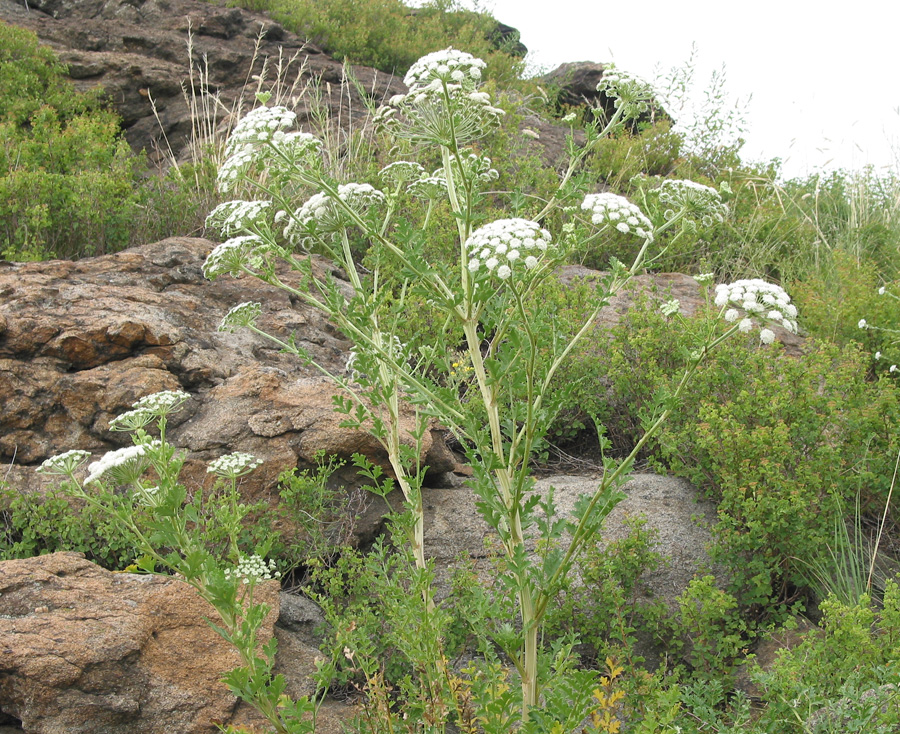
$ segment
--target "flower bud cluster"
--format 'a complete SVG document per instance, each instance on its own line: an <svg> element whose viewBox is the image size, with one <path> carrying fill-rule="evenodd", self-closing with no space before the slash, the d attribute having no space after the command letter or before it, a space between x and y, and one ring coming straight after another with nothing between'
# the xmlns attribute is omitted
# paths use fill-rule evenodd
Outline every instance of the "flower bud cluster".
<svg viewBox="0 0 900 734"><path fill-rule="evenodd" d="M604 68L602 77L596 88L600 92L605 93L607 97L615 98L614 105L616 109L624 107L623 115L627 118L635 117L649 110L649 102L654 98L654 91L652 85L639 77L619 69L615 64L609 64Z"/></svg>
<svg viewBox="0 0 900 734"><path fill-rule="evenodd" d="M721 195L713 188L688 180L665 180L658 190L659 199L662 204L668 207L665 216L670 219L679 211L684 210L686 218L693 221L698 221L705 227L711 226L715 221L723 222L728 213L728 207L722 200Z"/></svg>
<svg viewBox="0 0 900 734"><path fill-rule="evenodd" d="M227 313L218 327L218 331L229 332L233 332L240 328L253 326L261 313L261 304L257 302L244 302L234 307Z"/></svg>
<svg viewBox="0 0 900 734"><path fill-rule="evenodd" d="M272 207L272 202L267 200L249 201L234 200L225 202L217 206L207 217L205 223L207 227L214 228L223 236L228 237L234 234L256 231L267 220Z"/></svg>
<svg viewBox="0 0 900 734"><path fill-rule="evenodd" d="M347 209L336 203L331 195L321 192L312 196L296 211L284 230L284 236L294 244L307 240L314 234L334 233L355 223ZM340 200L361 217L373 206L383 203L385 199L384 193L367 184L349 183L338 186L337 193Z"/></svg>
<svg viewBox="0 0 900 734"><path fill-rule="evenodd" d="M212 473L226 479L233 479L248 474L262 464L262 460L259 459L250 454L241 452L235 452L220 457L210 462L207 469L207 473Z"/></svg>
<svg viewBox="0 0 900 734"><path fill-rule="evenodd" d="M90 457L90 452L82 450L71 450L51 457L46 460L35 470L40 473L55 475L70 476L86 459Z"/></svg>
<svg viewBox="0 0 900 734"><path fill-rule="evenodd" d="M634 234L652 242L653 236L651 222L638 207L623 197L612 193L587 194L580 208L591 213L591 219L594 224L601 227L608 226L613 226L619 231L626 234Z"/></svg>
<svg viewBox="0 0 900 734"><path fill-rule="evenodd" d="M266 248L264 240L256 235L246 235L232 238L216 246L207 258L202 268L205 278L212 280L227 273L235 277L241 276L243 267L259 267L262 262L262 253Z"/></svg>
<svg viewBox="0 0 900 734"><path fill-rule="evenodd" d="M738 308L743 309L745 315L738 324L740 331L747 333L756 325L752 317L780 325L789 332L797 334L797 310L787 293L780 286L758 279L747 279L728 284L718 284L715 289L715 305L723 309L733 304L738 307L728 308L723 315L727 322L737 322L741 315ZM768 344L774 342L775 335L770 329L762 328L760 334L761 342Z"/></svg>
<svg viewBox="0 0 900 734"><path fill-rule="evenodd" d="M98 461L88 465L88 475L85 480L85 484L98 481L106 475L110 475L122 482L134 481L141 476L149 464L149 458L148 453L159 448L162 444L158 438L149 442L122 448L107 453Z"/></svg>
<svg viewBox="0 0 900 734"><path fill-rule="evenodd" d="M275 561L270 559L267 563L259 554L255 554L248 556L242 555L239 560L235 569L228 569L224 572L226 579L242 579L243 584L247 584L251 581L266 580L276 578L280 578L281 574L276 569Z"/></svg>
<svg viewBox="0 0 900 734"><path fill-rule="evenodd" d="M508 279L513 273L514 268L534 269L551 246L551 235L534 221L516 218L497 220L478 229L469 237L465 244L468 255L468 270L475 275L484 268L490 273L495 273L502 280Z"/></svg>

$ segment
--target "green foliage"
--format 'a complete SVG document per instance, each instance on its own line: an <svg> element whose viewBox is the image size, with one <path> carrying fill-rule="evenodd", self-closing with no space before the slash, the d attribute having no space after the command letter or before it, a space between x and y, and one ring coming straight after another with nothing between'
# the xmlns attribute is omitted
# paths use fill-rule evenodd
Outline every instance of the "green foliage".
<svg viewBox="0 0 900 734"><path fill-rule="evenodd" d="M897 687L895 667L900 648L900 596L896 582L888 581L883 608L876 610L865 595L855 604L846 604L833 598L823 603L823 631L815 630L806 634L801 644L789 650L783 650L770 670L757 669L753 676L766 704L758 723L760 730L771 731L773 726L786 733L866 732L893 733L900 725L900 692Z"/></svg>
<svg viewBox="0 0 900 734"><path fill-rule="evenodd" d="M135 537L110 515L89 504L75 504L63 489L50 489L42 495L20 493L7 486L1 486L0 494L0 560L24 558L62 551L83 552L87 559L110 570L120 570L132 563L135 555ZM125 500L110 493L104 501L120 506L124 506Z"/></svg>
<svg viewBox="0 0 900 734"><path fill-rule="evenodd" d="M498 49L492 37L497 24L489 14L480 10L468 10L456 0L431 0L415 11L398 0L312 0L303 4L284 0L237 0L234 4L254 10L266 11L292 31L318 45L337 59L374 67L385 72L403 75L419 57L451 45L492 61L499 71L510 69L509 55Z"/></svg>
<svg viewBox="0 0 900 734"><path fill-rule="evenodd" d="M547 623L548 632L555 635L567 630L595 650L595 658L600 661L610 657L627 661L630 668L636 667L646 661L634 652L634 646L641 639L669 643L672 637L665 602L648 596L641 577L658 570L665 560L654 548L659 533L646 527L646 518L635 517L624 520L629 533L623 538L604 546L594 545L587 548L572 575L566 579L565 590L560 593L559 606L554 610Z"/></svg>
<svg viewBox="0 0 900 734"><path fill-rule="evenodd" d="M680 627L688 642L689 661L695 672L706 679L724 677L729 674L744 645L747 626L740 616L737 599L717 587L713 575L693 578L687 588L678 599L680 614Z"/></svg>

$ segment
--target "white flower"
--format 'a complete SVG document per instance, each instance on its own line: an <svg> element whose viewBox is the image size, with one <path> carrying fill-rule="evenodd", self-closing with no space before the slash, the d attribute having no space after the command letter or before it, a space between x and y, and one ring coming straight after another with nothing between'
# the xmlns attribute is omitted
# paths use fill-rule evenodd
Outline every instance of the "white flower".
<svg viewBox="0 0 900 734"><path fill-rule="evenodd" d="M226 237L243 232L252 233L261 223L265 221L272 206L272 202L263 200L259 201L247 201L235 200L219 204L207 217L205 226L217 229L221 235Z"/></svg>
<svg viewBox="0 0 900 734"><path fill-rule="evenodd" d="M256 302L243 302L230 310L223 319L217 330L225 332L233 332L242 327L253 326L261 313L261 304Z"/></svg>
<svg viewBox="0 0 900 734"><path fill-rule="evenodd" d="M436 81L452 82L470 90L474 89L475 85L481 77L481 71L486 67L486 63L468 53L450 48L434 52L422 57L412 65L404 78L404 82L409 88L411 96Z"/></svg>
<svg viewBox="0 0 900 734"><path fill-rule="evenodd" d="M207 469L207 473L213 473L225 479L233 479L248 474L260 465L262 461L250 454L241 452L236 452L222 456L210 462Z"/></svg>
<svg viewBox="0 0 900 734"><path fill-rule="evenodd" d="M228 569L224 572L226 579L239 578L245 584L254 581L271 579L280 577L280 573L276 571L276 565L274 560L265 561L259 554L254 554L249 556L241 555L235 569Z"/></svg>
<svg viewBox="0 0 900 734"><path fill-rule="evenodd" d="M882 287L880 287L878 291L879 295L885 295L886 291L886 289L883 285Z"/></svg>
<svg viewBox="0 0 900 734"><path fill-rule="evenodd" d="M768 321L781 326L790 333L796 333L796 323L792 320L797 314L797 310L790 302L790 298L780 286L758 279L744 279L728 284L719 284L715 286L715 305L721 309L733 303L749 315L758 315ZM728 308L722 316L730 323L736 321L740 314L737 308ZM739 322L739 329L743 332L749 332L755 323L748 317Z"/></svg>
<svg viewBox="0 0 900 734"><path fill-rule="evenodd" d="M577 118L576 112L570 112L561 118L562 123L570 123L574 122Z"/></svg>
<svg viewBox="0 0 900 734"><path fill-rule="evenodd" d="M654 95L654 91L651 85L639 77L619 69L613 64L608 64L603 70L603 76L597 86L597 91L603 92L609 97L615 98L614 107L625 107L624 113L626 117L634 117L647 110Z"/></svg>
<svg viewBox="0 0 900 734"><path fill-rule="evenodd" d="M35 470L40 473L68 476L74 473L75 469L83 463L86 459L90 457L90 452L82 450L71 450L51 457L46 460Z"/></svg>
<svg viewBox="0 0 900 734"><path fill-rule="evenodd" d="M868 328L868 324L866 320L864 319L860 319L858 323L858 328L861 329L866 329Z"/></svg>
<svg viewBox="0 0 900 734"><path fill-rule="evenodd" d="M550 234L536 223L525 219L501 219L484 226L472 233L465 245L466 251L470 254L467 268L474 274L481 272L480 267L482 263L489 273L496 269L496 274L502 279L507 279L515 273L516 263L521 261L523 250L526 254L524 260L525 268L530 270L534 268L550 244ZM500 265L502 257L504 263Z"/></svg>
<svg viewBox="0 0 900 734"><path fill-rule="evenodd" d="M705 226L712 224L713 220L723 222L728 213L728 207L722 200L720 194L714 189L690 180L674 180L670 179L664 181L658 190L660 202L676 211L683 210L685 218L692 221L698 221Z"/></svg>
<svg viewBox="0 0 900 734"><path fill-rule="evenodd" d="M712 283L714 277L714 273L706 273L700 274L693 276L695 281L702 286Z"/></svg>
<svg viewBox="0 0 900 734"><path fill-rule="evenodd" d="M890 373L893 373L898 371L898 368L896 364L893 365L892 364L889 370Z"/></svg>
<svg viewBox="0 0 900 734"><path fill-rule="evenodd" d="M344 228L354 224L354 219L344 206L339 206L329 194L320 192L308 199L294 214L284 231L285 237L293 243L305 241L314 233L326 234L338 232ZM385 200L384 194L368 184L350 183L337 186L338 198L359 216L363 217L370 207L380 204Z"/></svg>
<svg viewBox="0 0 900 734"><path fill-rule="evenodd" d="M619 231L627 234L631 233L652 241L652 224L639 208L625 198L608 192L596 194L590 194L586 196L581 205L582 210L591 211L591 219L594 224L600 227L612 225Z"/></svg>
<svg viewBox="0 0 900 734"><path fill-rule="evenodd" d="M157 438L150 442L127 447L108 452L98 461L89 465L85 484L97 481L108 475L121 484L136 481L146 469L149 464L148 452L159 448L161 444Z"/></svg>
<svg viewBox="0 0 900 734"><path fill-rule="evenodd" d="M775 336L774 332L767 328L763 328L760 332L760 340L763 344L768 345L772 344L775 340Z"/></svg>
<svg viewBox="0 0 900 734"><path fill-rule="evenodd" d="M148 410L157 415L165 415L179 410L184 403L191 397L188 393L181 391L161 391L141 398L133 404L132 408L143 410Z"/></svg>
<svg viewBox="0 0 900 734"><path fill-rule="evenodd" d="M266 249L265 242L259 237L255 235L246 235L232 238L214 248L203 265L203 273L206 278L212 280L219 276L227 273L238 278L243 272L243 268L258 268L262 261L261 253Z"/></svg>
<svg viewBox="0 0 900 734"><path fill-rule="evenodd" d="M397 185L409 181L414 181L425 175L425 169L418 163L406 161L397 161L390 164L379 171L379 178L385 182Z"/></svg>
<svg viewBox="0 0 900 734"><path fill-rule="evenodd" d="M879 351L876 351L875 355L874 356L875 360L880 360L882 355L883 354Z"/></svg>
<svg viewBox="0 0 900 734"><path fill-rule="evenodd" d="M668 317L679 313L681 308L679 299L671 299L661 305L660 309L664 315Z"/></svg>

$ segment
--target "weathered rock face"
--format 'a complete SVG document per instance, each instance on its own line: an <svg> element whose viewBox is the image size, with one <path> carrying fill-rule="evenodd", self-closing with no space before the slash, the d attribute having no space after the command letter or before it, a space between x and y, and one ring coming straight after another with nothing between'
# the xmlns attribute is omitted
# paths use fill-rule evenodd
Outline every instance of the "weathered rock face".
<svg viewBox="0 0 900 734"><path fill-rule="evenodd" d="M216 95L214 128L242 100L251 105L256 83L250 77L261 73L263 60L296 59L288 80L289 87L302 65L300 87L313 80L321 81L323 103L328 107L330 118L357 122L367 112L361 96L351 84L342 90L343 66L263 14L198 0L0 0L0 20L32 30L57 52L81 90L101 85L122 118L128 141L135 149L152 151L165 140L178 155L191 135L191 113L181 82L208 73L210 92ZM370 98L378 101L406 91L400 80L367 67L352 67L353 74ZM301 124L309 119L310 105L302 101L296 109ZM191 75L188 48L189 36L195 70ZM274 72L270 67L267 78L272 79ZM157 121L151 98L159 115Z"/></svg>
<svg viewBox="0 0 900 734"><path fill-rule="evenodd" d="M350 344L316 311L294 302L283 292L250 278L205 280L200 267L214 244L202 239L175 238L116 254L74 262L56 261L32 264L4 264L0 269L0 460L11 465L9 483L23 491L41 486L32 466L52 455L73 448L102 452L131 442L127 434L108 432L109 421L140 397L160 390L182 389L193 395L183 411L171 417L169 436L174 444L189 451L185 476L201 483L208 460L232 451L247 451L266 461L243 485L249 497L257 495L285 469L312 462L317 451L348 457L357 451L382 464L387 458L370 434L340 427L343 416L333 413L333 397L338 390L314 369L280 352L277 346L244 330L233 334L216 332L222 317L233 306L248 299L265 304L261 327L286 339L291 333L319 364L336 374L344 371ZM433 472L449 472L455 462L437 428L425 436L424 455ZM340 277L325 260L315 260L315 272ZM414 413L405 413L405 428L413 428Z"/></svg>
<svg viewBox="0 0 900 734"><path fill-rule="evenodd" d="M172 578L107 572L71 552L0 563L0 710L19 719L27 732L38 734L56 732L102 734L145 732L211 733L218 731L215 724L233 722L237 701L220 680L223 673L241 664L238 655L207 623L204 617L216 618L215 612L185 583ZM268 582L258 587L257 598L272 608L261 634L262 644L270 638L278 611L278 582Z"/></svg>

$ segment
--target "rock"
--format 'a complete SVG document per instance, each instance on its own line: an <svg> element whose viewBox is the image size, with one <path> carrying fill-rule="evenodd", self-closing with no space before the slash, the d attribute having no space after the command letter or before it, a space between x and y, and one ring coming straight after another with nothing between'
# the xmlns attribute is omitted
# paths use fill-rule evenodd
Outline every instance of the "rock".
<svg viewBox="0 0 900 734"><path fill-rule="evenodd" d="M221 682L221 675L240 664L239 654L208 625L204 618L216 618L214 610L186 583L167 577L107 572L74 553L59 553L35 558L0 563L0 710L17 718L26 732L37 734L165 732L195 734L218 731L216 723L228 724L235 719L236 699ZM271 613L259 636L262 644L269 640L278 611L278 583L270 582L259 586L256 599L270 605Z"/></svg>
<svg viewBox="0 0 900 734"><path fill-rule="evenodd" d="M611 118L615 111L614 100L596 89L604 74L604 64L585 61L565 63L539 78L539 82L554 90L558 109L563 110L567 108L585 108L585 119L591 119L589 109L596 107L602 109L606 119ZM669 118L658 102L652 101L648 112L643 114L636 120L630 122L629 127L633 132L641 124Z"/></svg>
<svg viewBox="0 0 900 734"><path fill-rule="evenodd" d="M189 585L174 578L109 572L86 561L80 553L58 553L41 557L0 563L0 724L15 722L28 734L134 734L206 734L220 731L218 725L265 726L265 721L246 703L238 701L221 681L222 674L241 664L237 652L207 624L206 618L217 621L217 614ZM320 650L296 631L315 617L315 604L280 592L278 582L270 581L257 586L256 599L270 606L270 612L260 632L260 645L275 635L278 645L274 671L286 677L286 693L295 697L316 693L312 677ZM338 734L357 711L353 705L325 699L317 715L316 732Z"/></svg>
<svg viewBox="0 0 900 734"><path fill-rule="evenodd" d="M269 59L268 77L271 82L277 60L296 58L288 73L288 87L299 73L299 89L310 83L321 82L321 98L332 117L357 127L367 113L364 99L354 85L340 86L344 75L343 65L325 55L320 49L288 31L264 14L199 0L87 0L0 0L0 20L27 28L58 53L80 90L102 86L122 120L127 140L134 149L153 151L170 145L178 158L183 156L192 131L191 109L181 84L196 86L200 77L208 75L209 89L217 98L202 105L213 108L212 130L233 112L252 103L255 84L251 77L262 73L264 60ZM378 101L406 91L400 80L367 67L351 67L367 98ZM303 101L296 110L302 124L310 120L310 103ZM194 57L189 61L188 44Z"/></svg>
<svg viewBox="0 0 900 734"><path fill-rule="evenodd" d="M634 474L624 487L626 497L613 511L605 522L599 542L608 543L621 539L627 534L627 526L622 522L627 517L645 515L648 528L659 532L656 550L670 559L668 565L644 579L651 595L664 600L671 609L677 608L675 598L682 593L696 573L712 565L705 549L712 539L709 530L696 517L712 523L716 516L716 504L703 498L687 480L650 474ZM485 540L495 535L476 509L474 492L468 486L458 489L429 490L425 498L426 508L425 547L427 556L435 559L437 568L446 567L461 555L476 558L485 558ZM578 498L584 494L593 494L599 477L577 476L553 476L537 480L536 490L545 494L551 485L555 489L554 497L560 516L571 514ZM528 543L531 551L534 547L534 541Z"/></svg>
<svg viewBox="0 0 900 734"><path fill-rule="evenodd" d="M248 332L222 333L215 330L228 309L245 300L263 302L262 327L284 337L293 335L319 365L343 375L350 345L318 311L293 302L285 293L253 278L205 280L200 267L214 244L203 239L175 238L111 255L82 260L6 265L0 269L0 315L7 327L0 337L0 460L13 464L8 479L19 491L39 491L44 481L33 468L50 455L76 448L99 453L131 442L127 434L108 432L109 422L144 394L180 388L193 396L183 411L171 417L169 435L174 444L189 450L184 477L197 484L207 481L205 462L230 451L248 451L266 462L242 483L243 492L251 499L266 495L283 469L313 465L318 450L346 458L358 451L377 463L386 464L384 451L366 431L341 428L342 416L333 412L334 385L313 368L279 351L277 346ZM452 470L456 463L437 425L423 437L423 458L436 474ZM340 277L325 260L314 259L315 272ZM407 407L402 416L404 432L414 427L414 412Z"/></svg>

